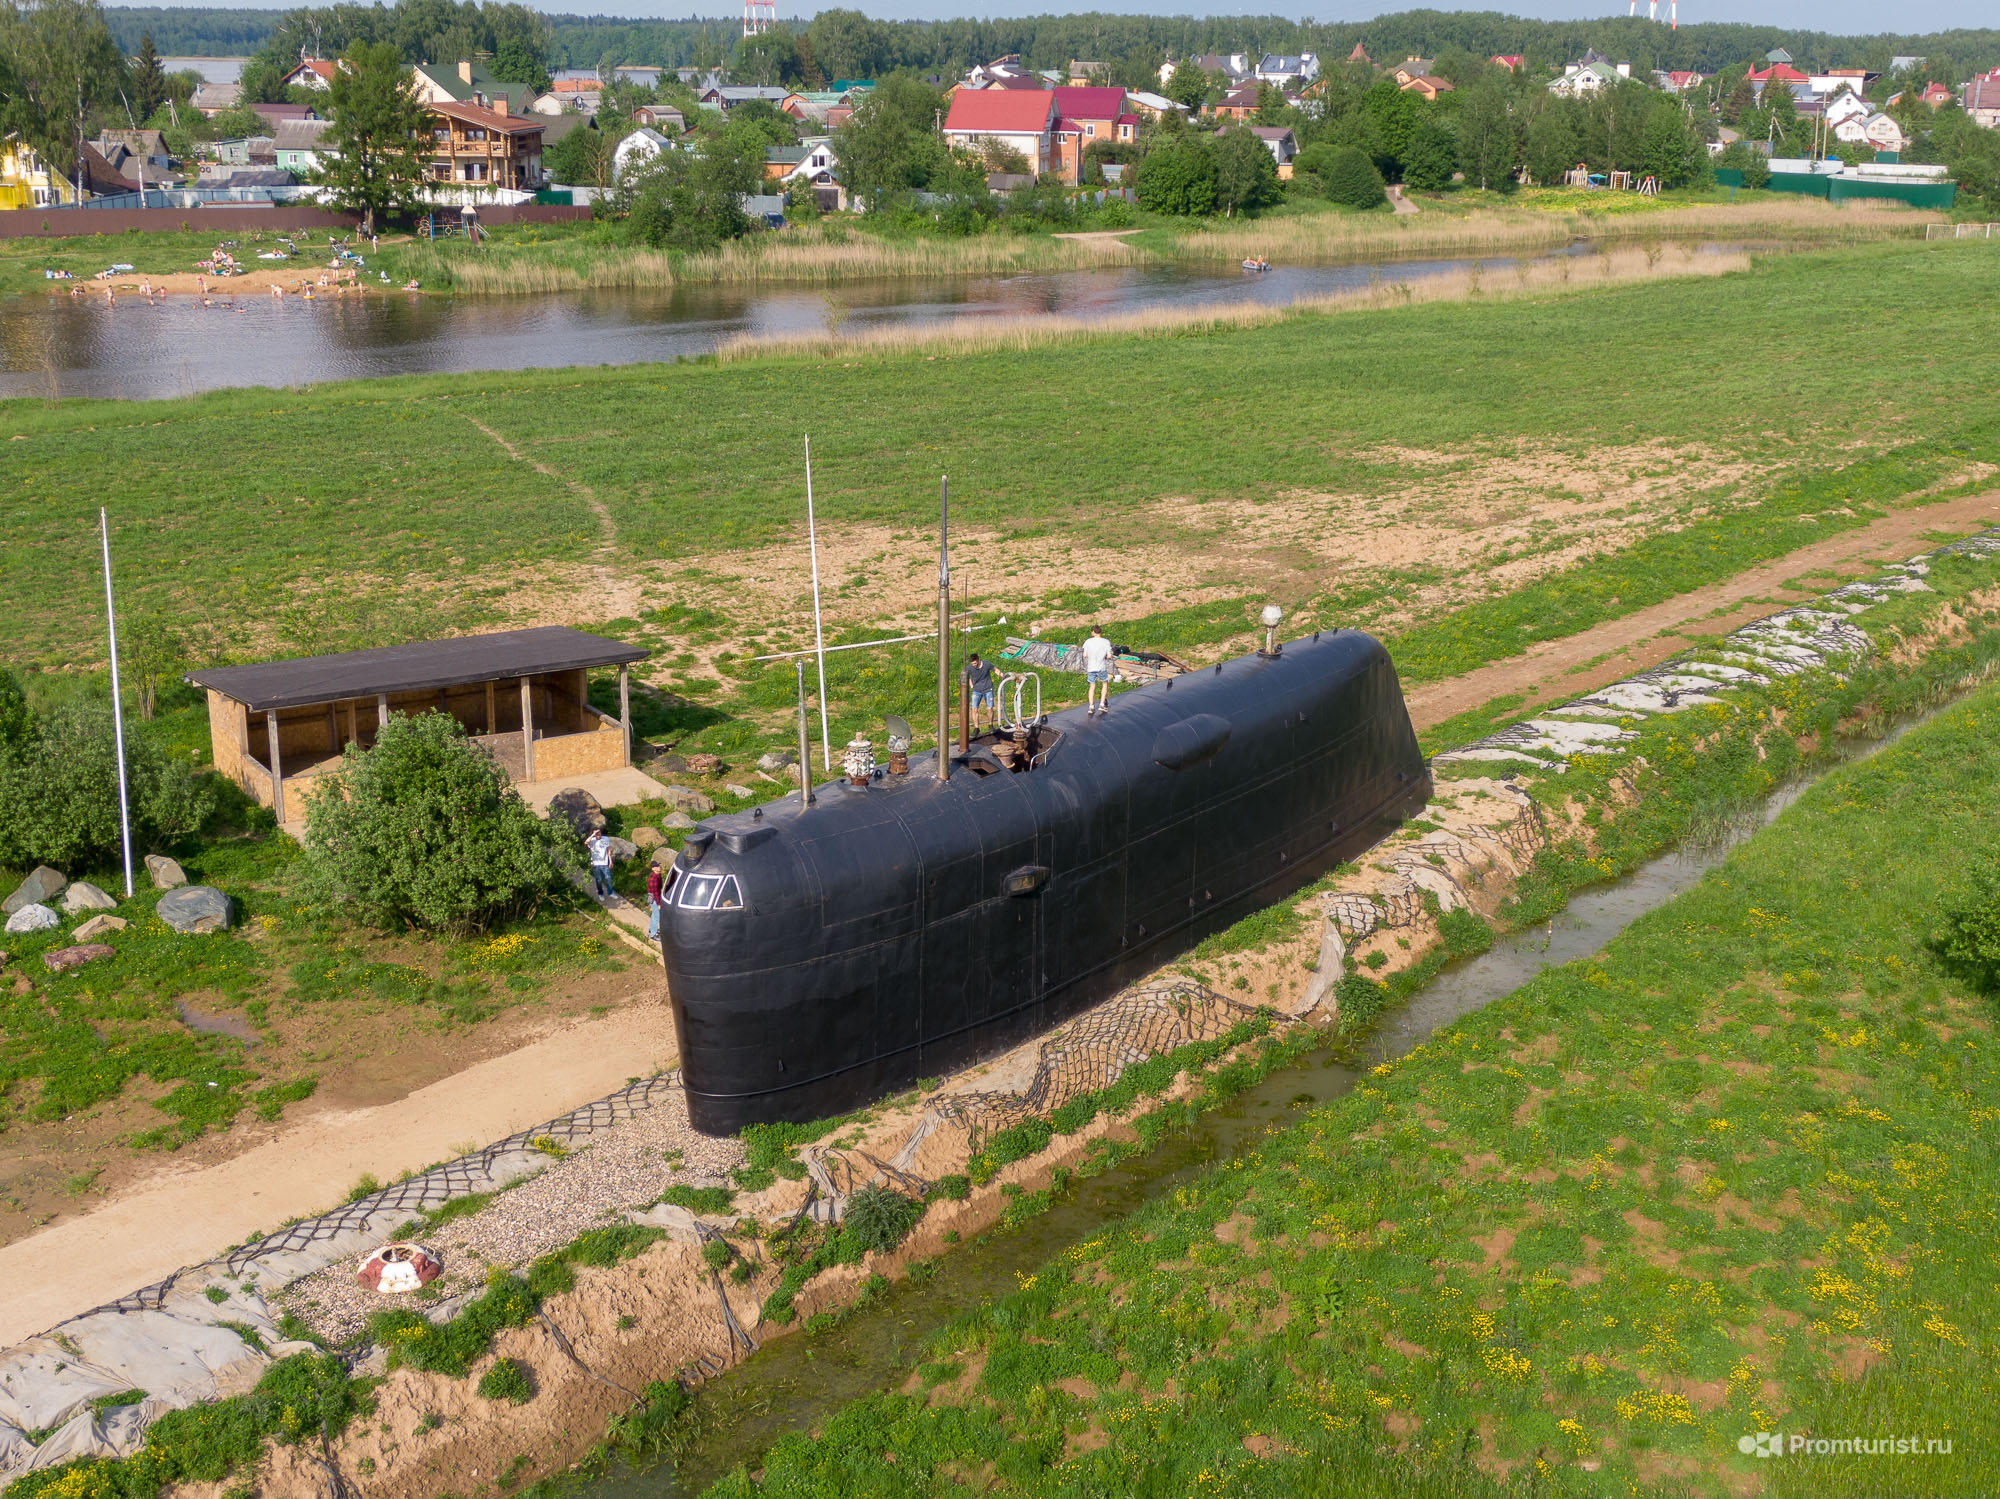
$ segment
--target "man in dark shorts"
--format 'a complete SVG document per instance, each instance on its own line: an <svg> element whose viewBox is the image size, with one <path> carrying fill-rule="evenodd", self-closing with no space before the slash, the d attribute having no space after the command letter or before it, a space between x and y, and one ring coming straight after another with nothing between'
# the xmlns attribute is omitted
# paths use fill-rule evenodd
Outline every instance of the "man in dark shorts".
<svg viewBox="0 0 2000 1499"><path fill-rule="evenodd" d="M991 723L994 712L994 680L991 666L975 653L969 657L966 669L967 684L971 695L971 714L974 724L983 726Z"/></svg>

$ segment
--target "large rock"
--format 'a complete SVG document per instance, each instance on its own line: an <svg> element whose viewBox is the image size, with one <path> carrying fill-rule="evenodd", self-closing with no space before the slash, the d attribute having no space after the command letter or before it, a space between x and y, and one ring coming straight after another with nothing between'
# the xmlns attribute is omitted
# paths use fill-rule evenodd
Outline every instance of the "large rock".
<svg viewBox="0 0 2000 1499"><path fill-rule="evenodd" d="M187 876L177 861L169 857L155 854L146 856L145 863L150 881L155 889L170 890L187 885Z"/></svg>
<svg viewBox="0 0 2000 1499"><path fill-rule="evenodd" d="M687 765L689 772L705 776L718 774L724 767L720 756L712 753L698 753L687 757Z"/></svg>
<svg viewBox="0 0 2000 1499"><path fill-rule="evenodd" d="M594 796L580 788L566 788L550 799L548 814L551 819L561 819L571 826L579 838L583 838L593 831L603 829L607 823L600 804Z"/></svg>
<svg viewBox="0 0 2000 1499"><path fill-rule="evenodd" d="M723 788L724 792L733 797L747 799L755 795L754 791L747 786L736 783L728 783Z"/></svg>
<svg viewBox="0 0 2000 1499"><path fill-rule="evenodd" d="M228 929L233 917L233 902L213 886L189 885L168 892L158 902L156 913L165 924L180 934L206 934Z"/></svg>
<svg viewBox="0 0 2000 1499"><path fill-rule="evenodd" d="M761 756L756 763L756 769L768 773L775 773L795 763L796 756L790 752L767 752Z"/></svg>
<svg viewBox="0 0 2000 1499"><path fill-rule="evenodd" d="M663 836L659 830L650 826L642 826L633 830L631 840L637 849L647 851L657 848L663 843Z"/></svg>
<svg viewBox="0 0 2000 1499"><path fill-rule="evenodd" d="M60 918L54 910L42 904L28 904L12 912L7 919L4 930L9 934L26 934L54 929L60 925Z"/></svg>
<svg viewBox="0 0 2000 1499"><path fill-rule="evenodd" d="M0 910L11 916L29 905L45 904L64 892L68 882L63 874L46 866L38 866L0 905Z"/></svg>
<svg viewBox="0 0 2000 1499"><path fill-rule="evenodd" d="M46 968L58 973L82 966L93 961L113 956L113 948L101 943L80 944L43 952L42 959Z"/></svg>
<svg viewBox="0 0 2000 1499"><path fill-rule="evenodd" d="M613 862L621 862L636 857L640 849L634 842L615 836L607 836L604 841L610 848Z"/></svg>
<svg viewBox="0 0 2000 1499"><path fill-rule="evenodd" d="M697 816L705 815L714 811L716 805L713 798L695 789L677 785L668 785L663 794L663 800L679 811Z"/></svg>
<svg viewBox="0 0 2000 1499"><path fill-rule="evenodd" d="M115 910L118 902L102 889L87 881L79 881L69 885L63 896L62 908L66 913L74 915L89 911L95 912Z"/></svg>
<svg viewBox="0 0 2000 1499"><path fill-rule="evenodd" d="M127 929L129 923L121 917L100 914L92 917L75 928L72 935L75 942L89 942L111 933Z"/></svg>

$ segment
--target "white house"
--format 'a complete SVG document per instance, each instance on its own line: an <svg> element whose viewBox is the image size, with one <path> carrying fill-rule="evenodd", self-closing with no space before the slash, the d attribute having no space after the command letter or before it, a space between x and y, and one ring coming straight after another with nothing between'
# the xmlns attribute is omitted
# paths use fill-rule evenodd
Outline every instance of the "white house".
<svg viewBox="0 0 2000 1499"><path fill-rule="evenodd" d="M1824 118L1840 139L1852 141L1861 139L1858 128L1874 112L1868 104L1853 92L1842 92L1829 101L1825 107ZM1843 133L1841 127L1852 123L1856 128L1856 134Z"/></svg>
<svg viewBox="0 0 2000 1499"><path fill-rule="evenodd" d="M1254 71L1257 80L1282 88L1295 83L1311 82L1319 76L1319 63L1315 53L1305 53L1298 55L1266 54L1259 60Z"/></svg>
<svg viewBox="0 0 2000 1499"><path fill-rule="evenodd" d="M1550 91L1559 97L1582 97L1616 84L1629 76L1629 71L1622 71L1605 63L1594 62L1582 64L1572 64L1567 68L1563 77L1553 80L1549 85Z"/></svg>
<svg viewBox="0 0 2000 1499"><path fill-rule="evenodd" d="M818 182L835 171L835 159L831 137L804 137L799 144L805 151L805 156L785 174L783 180L787 182L802 179Z"/></svg>
<svg viewBox="0 0 2000 1499"><path fill-rule="evenodd" d="M661 133L648 127L641 127L622 139L614 149L612 171L613 181L621 180L628 170L639 168L654 158L663 150L672 149L672 143Z"/></svg>
<svg viewBox="0 0 2000 1499"><path fill-rule="evenodd" d="M1878 112L1868 117L1863 126L1863 136L1866 143L1878 151L1885 151L1900 154L1908 145L1907 137L1899 124L1889 114Z"/></svg>

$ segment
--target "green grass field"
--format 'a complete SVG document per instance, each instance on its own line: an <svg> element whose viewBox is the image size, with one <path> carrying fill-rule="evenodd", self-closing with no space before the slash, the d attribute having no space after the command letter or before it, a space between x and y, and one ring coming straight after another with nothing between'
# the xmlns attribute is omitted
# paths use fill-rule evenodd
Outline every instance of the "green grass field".
<svg viewBox="0 0 2000 1499"><path fill-rule="evenodd" d="M1937 852L1994 847L2000 775L2000 690L1986 688L1868 761L1835 771L1689 892L1639 920L1597 957L1551 970L1193 1183L1094 1236L938 1333L908 1385L775 1445L755 1482L738 1472L714 1494L1260 1494L1365 1493L1605 1492L1967 1494L1994 1488L1993 1353L2000 1331L1994 1272L1994 1128L2000 1109L1993 1006L1933 964L1925 940L1971 882L1969 863ZM1949 1454L1753 1457L1738 1438L1773 1431L1813 1437L1947 1441Z"/></svg>
<svg viewBox="0 0 2000 1499"><path fill-rule="evenodd" d="M177 625L196 660L316 651L531 618L644 630L659 652L657 712L696 748L777 742L789 668L747 669L740 657L809 639L798 437L813 433L830 621L841 640L921 629L939 473L952 475L960 595L979 624L1007 615L1074 632L1096 615L1169 650L1240 640L1257 604L1276 596L1300 622L1358 624L1389 636L1407 678L1444 676L1718 578L1931 492L1978 487L2000 459L2000 259L1983 243L1870 247L1778 257L1746 275L1537 298L1300 317L1278 327L1070 345L1015 354L780 360L403 379L140 404L15 400L0 407L13 465L0 496L0 596L18 666L99 660L94 512L109 506L126 610ZM842 731L921 704L924 647L837 657L833 689Z"/></svg>

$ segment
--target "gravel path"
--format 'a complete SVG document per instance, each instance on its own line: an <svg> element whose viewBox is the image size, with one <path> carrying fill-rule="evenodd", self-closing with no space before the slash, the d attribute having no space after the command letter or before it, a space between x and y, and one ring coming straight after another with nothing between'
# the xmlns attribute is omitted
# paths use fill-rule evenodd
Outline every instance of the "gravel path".
<svg viewBox="0 0 2000 1499"><path fill-rule="evenodd" d="M684 1095L676 1091L631 1120L590 1138L587 1144L500 1195L485 1207L420 1238L443 1259L445 1270L425 1295L384 1296L362 1289L354 1280L355 1263L343 1261L299 1280L269 1298L275 1310L291 1310L330 1343L343 1344L363 1332L370 1313L395 1307L434 1308L440 1299L482 1290L490 1266L517 1270L536 1257L566 1245L587 1230L621 1221L624 1210L649 1206L672 1184L721 1185L745 1156L741 1140L703 1137L688 1122Z"/></svg>

